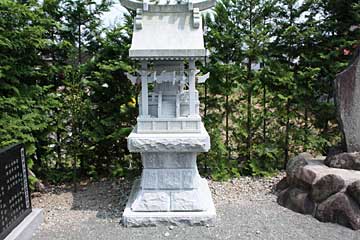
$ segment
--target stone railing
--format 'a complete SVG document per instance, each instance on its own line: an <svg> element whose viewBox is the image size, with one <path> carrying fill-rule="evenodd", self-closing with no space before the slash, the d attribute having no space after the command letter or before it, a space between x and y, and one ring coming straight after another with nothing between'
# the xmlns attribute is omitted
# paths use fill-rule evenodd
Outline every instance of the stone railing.
<svg viewBox="0 0 360 240"><path fill-rule="evenodd" d="M200 117L193 117L195 118L188 117L185 118L138 118L137 133L151 133L174 132L184 132L188 133L195 132L201 132L201 121Z"/></svg>

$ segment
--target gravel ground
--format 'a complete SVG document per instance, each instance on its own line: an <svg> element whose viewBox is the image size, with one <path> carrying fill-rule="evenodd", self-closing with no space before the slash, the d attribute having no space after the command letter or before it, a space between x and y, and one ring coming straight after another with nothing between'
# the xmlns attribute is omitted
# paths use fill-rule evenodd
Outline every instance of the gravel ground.
<svg viewBox="0 0 360 240"><path fill-rule="evenodd" d="M243 177L225 182L217 182L209 181L217 211L217 223L215 227L176 227L126 228L119 224L124 207L131 188L131 183L123 179L116 181L103 181L92 183L82 183L79 191L75 193L71 191L71 187L61 186L50 188L47 194L33 194L33 206L37 208L44 208L45 222L33 237L34 240L64 239L84 239L88 240L109 239L129 239L133 240L140 239L252 239L279 239L304 240L308 239L325 240L333 239L350 240L360 240L360 231L354 231L341 226L329 223L322 223L311 217L295 213L276 204L276 197L273 193L273 186L285 175L281 173L273 178L257 178Z"/></svg>

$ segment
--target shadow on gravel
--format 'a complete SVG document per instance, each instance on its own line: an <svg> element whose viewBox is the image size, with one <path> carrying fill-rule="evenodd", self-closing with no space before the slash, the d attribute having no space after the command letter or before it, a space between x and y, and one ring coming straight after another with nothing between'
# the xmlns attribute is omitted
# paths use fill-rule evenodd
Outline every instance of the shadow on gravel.
<svg viewBox="0 0 360 240"><path fill-rule="evenodd" d="M73 196L73 202L71 210L90 211L97 211L96 217L100 219L109 220L116 222L116 221L120 222L131 188L132 180L126 179L121 179L119 180L108 180L97 182L82 184L80 184L78 192L71 191Z"/></svg>

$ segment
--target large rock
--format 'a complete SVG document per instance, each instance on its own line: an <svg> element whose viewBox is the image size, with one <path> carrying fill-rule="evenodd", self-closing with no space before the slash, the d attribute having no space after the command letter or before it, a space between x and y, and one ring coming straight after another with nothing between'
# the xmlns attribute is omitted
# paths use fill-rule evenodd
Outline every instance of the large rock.
<svg viewBox="0 0 360 240"><path fill-rule="evenodd" d="M343 193L338 193L331 196L325 201L318 205L315 216L317 219L323 222L332 222L340 224L345 226L350 227L355 230L360 229L360 211L359 207L356 202L349 197Z"/></svg>
<svg viewBox="0 0 360 240"><path fill-rule="evenodd" d="M308 165L308 161L314 158L312 156L310 153L305 152L300 154L295 157L290 159L287 164L286 169L287 176L287 180L290 185L296 185L303 188L307 189L310 187L308 183L303 181L300 175L302 174L301 171L304 166Z"/></svg>
<svg viewBox="0 0 360 240"><path fill-rule="evenodd" d="M294 187L290 187L280 193L277 200L280 205L299 213L306 214L312 214L314 210L315 206L314 202L309 198L309 194L305 191L301 189Z"/></svg>
<svg viewBox="0 0 360 240"><path fill-rule="evenodd" d="M296 173L293 181L296 186L309 190L312 186L314 182L318 177L318 173L311 168L311 165L306 165L298 170Z"/></svg>
<svg viewBox="0 0 360 240"><path fill-rule="evenodd" d="M314 184L312 188L311 197L315 202L319 203L325 200L332 195L342 190L345 186L345 182L340 176L332 174L330 174L321 178Z"/></svg>
<svg viewBox="0 0 360 240"><path fill-rule="evenodd" d="M46 193L46 189L44 184L42 182L38 181L35 183L35 191L38 192L42 193Z"/></svg>
<svg viewBox="0 0 360 240"><path fill-rule="evenodd" d="M354 170L360 170L360 152L354 152L350 153L341 153L336 155L330 156L327 157L324 162L327 166L335 168L349 169ZM360 128L359 131L360 133Z"/></svg>
<svg viewBox="0 0 360 240"><path fill-rule="evenodd" d="M360 55L359 53L354 62L344 71L337 75L335 82L336 92L336 101L338 117L341 129L344 135L347 149L348 152L360 152L360 85Z"/></svg>
<svg viewBox="0 0 360 240"><path fill-rule="evenodd" d="M320 157L312 158L308 153L303 153L289 161L287 168L287 177L282 180L276 187L278 194L278 203L283 206L299 213L315 215L320 221L338 223L356 229L360 229L360 171L328 167L324 162L325 157Z"/></svg>
<svg viewBox="0 0 360 240"><path fill-rule="evenodd" d="M330 146L327 150L326 152L326 156L331 156L339 154L347 151L346 148L345 144L344 143L340 143L340 144L334 146Z"/></svg>
<svg viewBox="0 0 360 240"><path fill-rule="evenodd" d="M355 182L354 182L350 185L349 185L347 189L347 192L358 204L360 208L360 180Z"/></svg>
<svg viewBox="0 0 360 240"><path fill-rule="evenodd" d="M280 192L284 190L289 187L289 183L287 179L287 177L285 177L279 181L275 186L274 190L277 192Z"/></svg>

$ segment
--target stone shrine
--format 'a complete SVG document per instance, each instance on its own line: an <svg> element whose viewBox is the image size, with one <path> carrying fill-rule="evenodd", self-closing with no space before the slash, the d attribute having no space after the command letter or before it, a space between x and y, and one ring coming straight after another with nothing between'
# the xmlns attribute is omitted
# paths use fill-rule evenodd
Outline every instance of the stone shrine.
<svg viewBox="0 0 360 240"><path fill-rule="evenodd" d="M196 164L197 154L201 152L207 152L210 148L210 138L201 120L199 113L199 95L196 89L196 82L201 83L205 82L209 75L196 76L201 72L196 67L195 62L205 60L206 52L204 47L203 30L200 12L214 6L216 0L207 0L199 2L167 1L160 0L156 2L125 0L120 0L123 6L136 12L132 42L129 54L132 59L139 61L141 68L136 75L126 74L133 84L141 84L141 94L138 99L140 109L136 127L128 137L128 147L130 151L140 153L143 165L143 170L141 179L135 182L127 205L123 215L123 222L125 226L148 226L162 224L175 224L202 225L213 224L216 214L210 191L206 180L200 177Z"/></svg>

